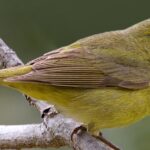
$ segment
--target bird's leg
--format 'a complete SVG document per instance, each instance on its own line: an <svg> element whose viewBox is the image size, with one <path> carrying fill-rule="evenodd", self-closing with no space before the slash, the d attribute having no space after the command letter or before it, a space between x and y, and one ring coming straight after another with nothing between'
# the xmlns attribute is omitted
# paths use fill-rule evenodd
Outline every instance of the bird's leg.
<svg viewBox="0 0 150 150"><path fill-rule="evenodd" d="M108 145L115 150L120 150L120 149L111 143L111 142L104 138L102 132L101 133L100 131L98 136L94 135L93 136L101 141L107 145Z"/></svg>

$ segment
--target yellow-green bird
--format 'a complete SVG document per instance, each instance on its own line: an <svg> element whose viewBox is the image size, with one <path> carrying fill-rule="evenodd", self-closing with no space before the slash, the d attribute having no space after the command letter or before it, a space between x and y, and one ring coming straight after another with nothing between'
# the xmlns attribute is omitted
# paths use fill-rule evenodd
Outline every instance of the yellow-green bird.
<svg viewBox="0 0 150 150"><path fill-rule="evenodd" d="M124 30L115 31L98 34L79 40L71 44L45 54L42 56L28 63L24 66L8 68L0 71L0 84L6 86L12 87L28 95L37 99L41 99L53 104L64 114L69 117L71 117L88 125L91 132L95 132L101 129L123 126L134 122L150 114L150 18Z"/></svg>

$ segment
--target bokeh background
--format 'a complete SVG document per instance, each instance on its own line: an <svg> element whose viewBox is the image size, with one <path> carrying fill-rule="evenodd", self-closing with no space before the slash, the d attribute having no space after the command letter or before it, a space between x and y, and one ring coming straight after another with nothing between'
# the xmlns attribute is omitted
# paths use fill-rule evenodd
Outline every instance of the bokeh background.
<svg viewBox="0 0 150 150"><path fill-rule="evenodd" d="M22 60L26 62L49 51L71 43L79 39L93 34L111 30L122 29L150 17L150 0L77 0L8 0L0 0L0 36L10 47L14 49ZM36 123L41 121L39 113L34 108L30 107L21 94L10 89L0 87L0 124L21 124ZM114 143L124 150L150 150L150 116L141 121L128 127L104 130L104 135ZM70 150L66 147L61 149Z"/></svg>

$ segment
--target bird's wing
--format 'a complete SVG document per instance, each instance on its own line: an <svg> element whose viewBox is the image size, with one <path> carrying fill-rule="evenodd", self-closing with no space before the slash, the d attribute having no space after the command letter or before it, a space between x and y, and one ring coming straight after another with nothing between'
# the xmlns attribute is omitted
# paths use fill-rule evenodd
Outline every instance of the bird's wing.
<svg viewBox="0 0 150 150"><path fill-rule="evenodd" d="M87 49L74 48L67 50L66 48L62 48L55 51L50 52L28 63L28 64L32 65L33 71L25 75L20 76L11 78L11 81L22 81L43 82L51 85L58 86L69 87L88 88L92 88L107 87L111 86L116 87L120 87L128 89L140 89L149 86L150 76L150 68L148 64L137 61L135 59L133 64L132 58L122 57L115 57L110 55L108 56L101 53L95 53L93 49L93 51L85 50Z"/></svg>

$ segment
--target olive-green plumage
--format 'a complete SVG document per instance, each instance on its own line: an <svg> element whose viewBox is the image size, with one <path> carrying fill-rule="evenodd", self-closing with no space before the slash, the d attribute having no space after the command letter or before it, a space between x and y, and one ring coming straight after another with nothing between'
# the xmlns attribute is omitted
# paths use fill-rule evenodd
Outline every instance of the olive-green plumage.
<svg viewBox="0 0 150 150"><path fill-rule="evenodd" d="M3 85L12 87L26 94L35 98L45 100L55 105L64 114L77 120L89 125L90 132L98 131L98 129L116 127L126 125L136 121L150 114L150 38L150 19L149 19L124 30L108 32L95 35L82 39L72 44L50 52L30 62L24 66L1 70L0 72L1 84Z"/></svg>

